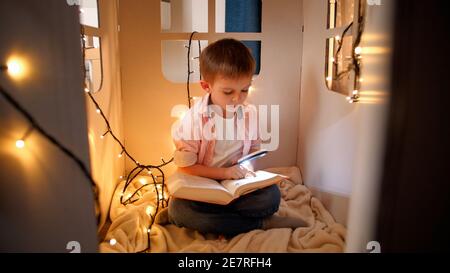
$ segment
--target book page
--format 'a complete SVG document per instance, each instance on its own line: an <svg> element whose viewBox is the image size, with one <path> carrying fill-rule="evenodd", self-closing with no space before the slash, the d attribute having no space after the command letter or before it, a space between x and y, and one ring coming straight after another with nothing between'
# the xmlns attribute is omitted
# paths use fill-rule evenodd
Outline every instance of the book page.
<svg viewBox="0 0 450 273"><path fill-rule="evenodd" d="M203 177L190 175L178 171L168 178L167 185L169 191L174 197L197 201L204 202L212 203L221 204L225 205L232 201L233 197L228 191L225 187L224 187L216 180Z"/></svg>
<svg viewBox="0 0 450 273"><path fill-rule="evenodd" d="M226 188L234 197L236 197L242 194L250 192L278 182L286 178L276 174L264 171L255 171L256 177L251 177L242 179L234 180L225 180L221 182L222 186Z"/></svg>

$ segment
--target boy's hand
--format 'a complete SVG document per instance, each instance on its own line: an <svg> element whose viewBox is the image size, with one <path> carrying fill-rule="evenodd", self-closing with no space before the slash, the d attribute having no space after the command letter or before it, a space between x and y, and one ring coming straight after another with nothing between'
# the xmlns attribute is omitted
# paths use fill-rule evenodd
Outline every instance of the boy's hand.
<svg viewBox="0 0 450 273"><path fill-rule="evenodd" d="M243 166L239 165L234 165L234 166L227 168L225 168L225 174L224 172L225 178L226 179L232 179L234 180L243 178L251 176L255 177L255 173L252 171Z"/></svg>

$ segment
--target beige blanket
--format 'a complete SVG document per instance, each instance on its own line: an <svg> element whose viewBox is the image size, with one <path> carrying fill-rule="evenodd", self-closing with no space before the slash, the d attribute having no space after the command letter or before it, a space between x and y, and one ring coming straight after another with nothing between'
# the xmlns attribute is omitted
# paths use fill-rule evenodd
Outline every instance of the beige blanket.
<svg viewBox="0 0 450 273"><path fill-rule="evenodd" d="M151 244L151 252L203 252L214 253L241 252L264 253L287 252L343 252L345 247L345 240L346 230L344 226L336 222L319 200L312 196L310 190L303 185L299 169L295 167L288 167L284 168L271 168L266 171L287 175L291 178L280 183L282 198L279 211L275 214L282 216L286 215L300 217L309 223L309 227L293 229L286 228L266 230L254 230L250 232L238 235L228 240L212 234L202 234L197 231L185 228L180 228L171 224L164 225L154 224L150 232ZM114 252L137 252L143 250L147 247L147 226L151 220L148 214L155 204L155 193L150 190L142 193L142 197L139 201L127 206L120 205L119 200L124 181L122 182L114 196L110 216L112 222L104 242L100 246L100 251L105 253ZM130 186L130 192L134 189ZM109 242L113 239L113 245Z"/></svg>

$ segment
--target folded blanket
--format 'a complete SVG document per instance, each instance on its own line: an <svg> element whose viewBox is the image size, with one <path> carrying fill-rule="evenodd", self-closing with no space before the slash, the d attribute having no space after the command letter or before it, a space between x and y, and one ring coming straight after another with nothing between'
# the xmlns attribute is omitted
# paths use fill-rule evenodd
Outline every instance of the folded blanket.
<svg viewBox="0 0 450 273"><path fill-rule="evenodd" d="M266 230L255 230L238 235L228 240L213 234L202 234L197 231L186 228L180 228L171 224L163 225L164 221L159 221L160 224L154 224L150 232L151 252L157 253L168 252L178 252L241 253L310 252L343 252L345 248L345 240L346 230L344 226L336 222L319 200L312 196L310 190L303 185L299 169L295 167L286 167L284 168L270 168L265 171L286 175L291 178L283 181L279 185L282 196L279 210L275 215L299 217L306 221L310 226L294 229L285 228ZM151 211L156 203L155 193L150 189L144 193L140 200L132 204L125 206L121 205L119 200L123 188L124 180L114 195L110 215L112 223L105 238L105 242L100 244L100 252L137 252L146 249L148 244L147 229L151 219L147 213ZM112 245L109 241L114 238L116 243ZM130 193L135 189L130 187Z"/></svg>

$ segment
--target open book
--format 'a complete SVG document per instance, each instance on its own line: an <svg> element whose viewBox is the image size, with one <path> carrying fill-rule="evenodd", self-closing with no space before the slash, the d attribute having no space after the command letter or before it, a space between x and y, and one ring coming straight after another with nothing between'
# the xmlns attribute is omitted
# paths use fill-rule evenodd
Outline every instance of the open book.
<svg viewBox="0 0 450 273"><path fill-rule="evenodd" d="M260 170L255 172L256 176L252 177L235 180L225 180L219 181L203 177L190 175L178 171L168 178L167 185L169 191L172 196L179 198L197 201L217 204L222 205L226 205L243 195L271 185L276 184L289 177Z"/></svg>

